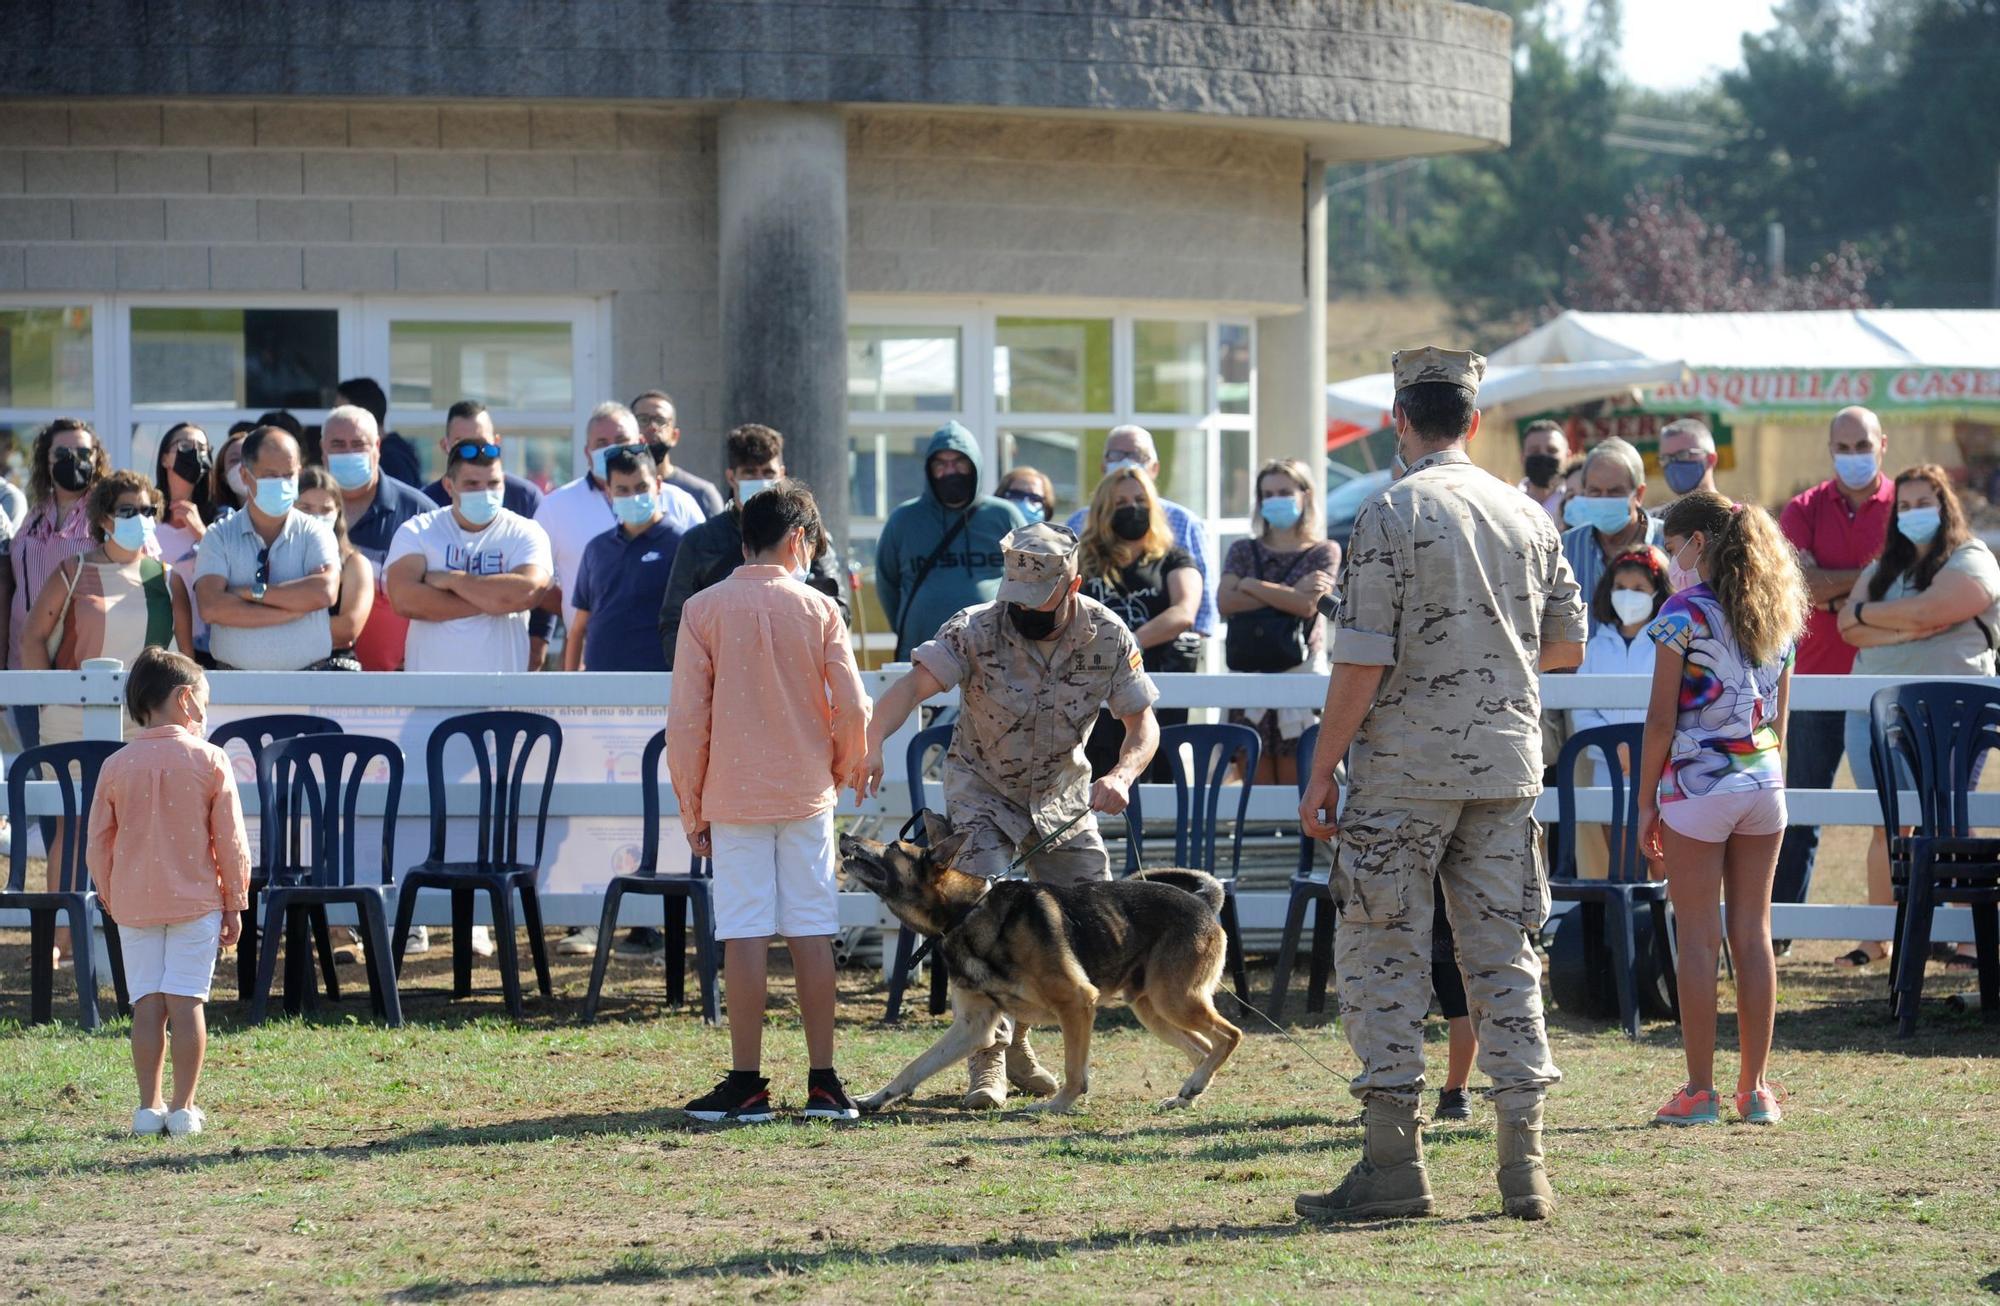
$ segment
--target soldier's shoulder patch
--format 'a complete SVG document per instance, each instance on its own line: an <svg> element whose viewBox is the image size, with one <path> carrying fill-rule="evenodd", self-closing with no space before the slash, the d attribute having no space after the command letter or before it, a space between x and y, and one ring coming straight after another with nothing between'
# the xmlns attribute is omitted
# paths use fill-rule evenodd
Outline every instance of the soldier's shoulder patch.
<svg viewBox="0 0 2000 1306"><path fill-rule="evenodd" d="M1143 664L1142 653L1135 647L1130 650L1127 660L1130 667L1133 671L1141 671Z"/></svg>

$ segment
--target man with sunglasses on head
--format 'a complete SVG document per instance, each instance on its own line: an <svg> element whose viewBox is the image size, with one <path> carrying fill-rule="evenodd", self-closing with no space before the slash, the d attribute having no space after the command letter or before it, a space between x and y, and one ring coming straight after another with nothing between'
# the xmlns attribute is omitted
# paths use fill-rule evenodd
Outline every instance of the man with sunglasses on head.
<svg viewBox="0 0 2000 1306"><path fill-rule="evenodd" d="M197 552L195 592L199 609L210 628L210 654L218 669L282 671L306 669L333 652L329 612L337 599L339 554L332 530L324 523L294 510L302 461L299 441L277 426L259 426L245 438L240 466L248 489L245 508L209 529Z"/></svg>
<svg viewBox="0 0 2000 1306"><path fill-rule="evenodd" d="M672 458L680 439L676 408L670 396L656 389L644 392L633 400L630 406L637 422L639 431L660 472L663 483L681 489L693 497L709 519L724 511L725 502L717 486L675 465Z"/></svg>
<svg viewBox="0 0 2000 1306"><path fill-rule="evenodd" d="M447 410L446 431L439 444L447 458L455 445L466 443L498 445L502 442L487 407L477 400L461 399ZM503 507L518 516L532 520L536 518L544 497L540 488L533 482L507 471L504 475ZM554 626L554 613L552 608L539 608L530 614L529 635L530 645L529 670L541 670L544 664L548 641ZM449 507L452 499L442 477L423 487L422 493L436 506Z"/></svg>

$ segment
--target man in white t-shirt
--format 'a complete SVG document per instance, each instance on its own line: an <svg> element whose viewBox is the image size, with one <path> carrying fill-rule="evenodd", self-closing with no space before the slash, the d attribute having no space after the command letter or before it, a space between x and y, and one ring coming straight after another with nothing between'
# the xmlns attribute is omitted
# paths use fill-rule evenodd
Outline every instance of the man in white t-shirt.
<svg viewBox="0 0 2000 1306"><path fill-rule="evenodd" d="M529 611L540 602L553 574L549 537L539 525L502 507L505 485L499 446L468 441L453 445L444 480L452 505L411 519L399 529L388 552L387 593L393 608L411 622L406 646L405 671L519 673L529 669Z"/></svg>

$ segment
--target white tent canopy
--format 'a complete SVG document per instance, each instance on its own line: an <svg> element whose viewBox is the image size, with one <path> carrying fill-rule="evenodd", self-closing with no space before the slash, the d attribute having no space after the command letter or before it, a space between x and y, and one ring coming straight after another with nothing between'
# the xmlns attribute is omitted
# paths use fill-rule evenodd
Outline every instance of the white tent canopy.
<svg viewBox="0 0 2000 1306"><path fill-rule="evenodd" d="M1541 410L1592 401L1630 389L1681 380L1686 368L1676 355L1665 358L1627 358L1584 362L1489 366L1478 392L1481 410L1525 407ZM1328 418L1371 430L1387 424L1394 397L1393 374L1384 371L1335 383L1327 387Z"/></svg>
<svg viewBox="0 0 2000 1306"><path fill-rule="evenodd" d="M2000 310L1868 310L1708 313L1605 313L1568 311L1492 354L1493 368L1635 359L1682 359L1692 369L1895 368L1990 368L2000 361Z"/></svg>

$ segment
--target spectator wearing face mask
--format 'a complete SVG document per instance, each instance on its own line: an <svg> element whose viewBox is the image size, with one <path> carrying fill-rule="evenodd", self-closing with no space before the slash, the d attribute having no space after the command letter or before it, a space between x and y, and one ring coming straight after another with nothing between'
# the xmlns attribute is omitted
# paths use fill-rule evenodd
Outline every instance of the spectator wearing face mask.
<svg viewBox="0 0 2000 1306"><path fill-rule="evenodd" d="M1030 524L1049 520L1057 504L1053 483L1047 475L1032 467L1020 466L1010 470L1001 478L997 496L1014 504Z"/></svg>
<svg viewBox="0 0 2000 1306"><path fill-rule="evenodd" d="M1705 424L1693 417L1674 421L1662 429L1659 438L1659 459L1663 476L1676 499L1698 490L1716 492L1714 473L1719 461L1713 435Z"/></svg>
<svg viewBox="0 0 2000 1306"><path fill-rule="evenodd" d="M215 453L210 472L210 500L214 507L214 520L210 522L211 526L242 509L247 493L247 485L241 465L241 451L243 442L255 427L254 423L240 421L232 424L219 450Z"/></svg>
<svg viewBox="0 0 2000 1306"><path fill-rule="evenodd" d="M607 480L619 525L591 542L583 554L573 601L577 616L564 647L564 670L663 672L670 668L656 638L658 616L672 569L685 532L665 521L658 490L664 484L649 452L618 447L606 461Z"/></svg>
<svg viewBox="0 0 2000 1306"><path fill-rule="evenodd" d="M1162 497L1160 504L1175 542L1193 558L1203 577L1202 599L1198 607L1194 629L1202 637L1213 635L1217 622L1216 579L1208 562L1206 537L1200 518L1180 505ZM1140 467L1158 486L1161 470L1154 440L1149 431L1137 425L1126 424L1113 428L1107 435L1102 467L1106 474L1125 465ZM1081 538L1084 533L1087 511L1080 510L1070 516L1066 525Z"/></svg>
<svg viewBox="0 0 2000 1306"><path fill-rule="evenodd" d="M768 426L752 423L733 427L725 440L726 484L730 496L727 509L686 534L681 540L658 612L658 631L667 670L672 671L682 613L687 599L729 577L742 563L741 509L746 502L786 477L783 435ZM822 536L823 549L810 562L802 581L834 602L844 623L850 619L849 604L837 553Z"/></svg>
<svg viewBox="0 0 2000 1306"><path fill-rule="evenodd" d="M337 388L337 403L361 408L369 413L379 434L378 466L381 473L413 489L422 484L421 468L415 445L406 437L390 429L387 420L389 401L380 384L371 377L356 377L340 382Z"/></svg>
<svg viewBox="0 0 2000 1306"><path fill-rule="evenodd" d="M1642 506L1646 488L1644 464L1637 450L1629 443L1614 436L1599 443L1585 456L1581 493L1564 504L1564 519L1570 528L1562 535L1562 550L1573 571L1581 593L1593 594L1611 559L1641 546L1659 546L1662 538L1660 521L1646 513ZM1589 627L1594 634L1599 620L1593 610Z"/></svg>
<svg viewBox="0 0 2000 1306"><path fill-rule="evenodd" d="M1613 560L1593 591L1590 606L1596 629L1587 642L1578 675L1652 676L1657 646L1643 632L1673 592L1664 557L1650 547L1628 552ZM1608 827L1579 823L1579 830L1594 829L1592 835L1578 835L1576 854L1580 874L1599 879L1607 873L1610 859ZM1645 721L1646 709L1572 708L1568 718L1572 732L1612 724L1639 724ZM1600 754L1592 752L1590 784L1599 788L1609 784L1609 772ZM1632 760L1622 757L1624 773L1630 775Z"/></svg>
<svg viewBox="0 0 2000 1306"><path fill-rule="evenodd" d="M1547 419L1540 419L1529 424L1521 441L1525 477L1519 484L1520 489L1538 502L1556 521L1561 522L1566 489L1562 471L1569 455L1568 439L1560 423Z"/></svg>
<svg viewBox="0 0 2000 1306"><path fill-rule="evenodd" d="M376 601L361 610L365 622L357 637L335 638L336 653L343 649L365 670L401 670L408 625L387 601L383 585L388 553L403 524L435 509L424 493L384 472L380 460L381 445L375 417L362 407L348 405L331 410L323 424L321 442L326 470L339 492L344 537L368 564L370 582L377 586ZM343 586L343 608L358 601L358 596L347 596Z"/></svg>
<svg viewBox="0 0 2000 1306"><path fill-rule="evenodd" d="M197 547L217 514L212 499L213 478L208 433L193 423L179 423L167 431L158 450L153 482L164 495L165 505L154 535L160 556L192 595ZM193 657L207 651L207 631L198 611L191 611L193 645L179 650Z"/></svg>
<svg viewBox="0 0 2000 1306"><path fill-rule="evenodd" d="M945 622L960 610L993 600L1001 580L1004 556L1000 541L1025 520L1016 505L978 492L979 454L971 431L953 420L933 434L925 454L925 491L892 511L878 539L876 562L877 594L896 638L896 661L907 661L912 649L931 639Z"/></svg>
<svg viewBox="0 0 2000 1306"><path fill-rule="evenodd" d="M196 599L210 626L210 655L219 669L300 671L330 656L332 649L329 611L337 598L339 556L332 532L322 523L295 510L302 464L298 442L279 427L261 425L244 440L242 462L250 493L246 508L207 531L197 554Z"/></svg>
<svg viewBox="0 0 2000 1306"><path fill-rule="evenodd" d="M464 443L500 445L501 441L487 407L476 400L459 400L448 409L445 431L438 445L448 460L453 445ZM537 515L544 496L535 483L510 472L504 476L503 507L517 515L532 519ZM435 507L450 507L450 495L441 477L423 486L422 492Z"/></svg>
<svg viewBox="0 0 2000 1306"><path fill-rule="evenodd" d="M724 500L717 486L675 464L672 457L681 438L674 401L663 390L647 390L634 399L630 406L638 425L640 434L660 471L664 483L682 490L694 498L706 517L711 518L724 511Z"/></svg>
<svg viewBox="0 0 2000 1306"><path fill-rule="evenodd" d="M59 418L45 426L36 438L31 456L30 511L12 542L6 567L0 570L0 586L9 591L0 610L7 622L7 667L23 669L23 634L30 609L63 563L94 546L88 509L89 491L107 468L95 433L88 423L77 419ZM34 708L16 707L15 718L23 746L32 747L39 741Z"/></svg>

